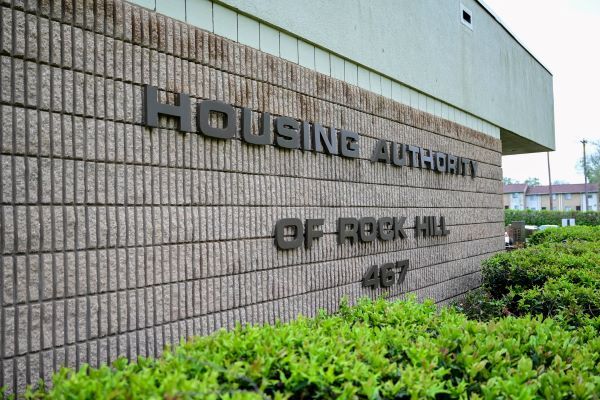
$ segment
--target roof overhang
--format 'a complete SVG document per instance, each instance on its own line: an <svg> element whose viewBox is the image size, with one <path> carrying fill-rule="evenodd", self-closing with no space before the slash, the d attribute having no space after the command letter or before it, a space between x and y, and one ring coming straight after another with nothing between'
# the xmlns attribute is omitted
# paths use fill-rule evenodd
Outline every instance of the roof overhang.
<svg viewBox="0 0 600 400"><path fill-rule="evenodd" d="M502 155L512 155L552 151L555 149L549 148L531 140L504 129L500 129L500 137L502 144Z"/></svg>

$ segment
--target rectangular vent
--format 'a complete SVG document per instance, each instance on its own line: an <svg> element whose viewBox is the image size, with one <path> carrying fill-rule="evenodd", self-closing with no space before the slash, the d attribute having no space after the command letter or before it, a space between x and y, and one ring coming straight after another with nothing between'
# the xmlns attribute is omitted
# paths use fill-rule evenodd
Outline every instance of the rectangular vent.
<svg viewBox="0 0 600 400"><path fill-rule="evenodd" d="M473 19L472 12L468 9L462 4L460 6L460 14L461 22L470 29L472 30L473 28Z"/></svg>
<svg viewBox="0 0 600 400"><path fill-rule="evenodd" d="M465 10L463 10L462 15L463 21L464 21L469 24L471 24L471 15Z"/></svg>

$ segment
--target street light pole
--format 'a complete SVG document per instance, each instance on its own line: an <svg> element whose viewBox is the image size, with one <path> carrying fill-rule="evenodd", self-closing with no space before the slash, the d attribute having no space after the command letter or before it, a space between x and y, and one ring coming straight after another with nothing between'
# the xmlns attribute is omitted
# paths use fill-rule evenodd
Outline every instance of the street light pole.
<svg viewBox="0 0 600 400"><path fill-rule="evenodd" d="M547 164L548 168L549 186L549 192L550 210L553 210L553 200L552 195L553 197L552 186L551 172L550 165L550 161L549 152L547 152Z"/></svg>
<svg viewBox="0 0 600 400"><path fill-rule="evenodd" d="M583 145L583 154L584 174L584 180L585 200L585 211L588 211L588 196L587 175L587 167L586 152L586 148L587 140L584 139L580 141Z"/></svg>

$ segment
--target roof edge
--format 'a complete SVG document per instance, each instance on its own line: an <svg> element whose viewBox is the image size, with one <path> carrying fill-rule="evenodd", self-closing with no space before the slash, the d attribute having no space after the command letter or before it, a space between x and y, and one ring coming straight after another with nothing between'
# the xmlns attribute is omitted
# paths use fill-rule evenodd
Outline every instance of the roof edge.
<svg viewBox="0 0 600 400"><path fill-rule="evenodd" d="M517 38L517 37L494 12L489 5L488 5L482 0L475 0L475 2L479 4L503 29L528 53L534 60L552 76L554 74L527 48L521 40Z"/></svg>
<svg viewBox="0 0 600 400"><path fill-rule="evenodd" d="M541 185L530 186L525 183L521 183L517 184L503 184L503 194L519 193L523 193L527 196L534 195L549 195L551 186L553 194L559 194L570 193L574 194L591 193L597 193L600 189L598 184L590 183L563 184Z"/></svg>

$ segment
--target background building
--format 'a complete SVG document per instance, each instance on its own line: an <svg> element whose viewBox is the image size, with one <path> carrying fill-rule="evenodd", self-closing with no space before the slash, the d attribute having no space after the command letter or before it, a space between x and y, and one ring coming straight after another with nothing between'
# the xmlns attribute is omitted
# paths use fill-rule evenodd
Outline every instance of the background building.
<svg viewBox="0 0 600 400"><path fill-rule="evenodd" d="M585 184L560 184L556 185L552 185L552 196L553 210L566 211L598 211L598 184L587 184L588 201L586 210L585 192L586 192ZM522 210L526 209L533 210L550 210L550 186L529 186L525 184L510 184L504 186L504 205L505 209L509 209Z"/></svg>
<svg viewBox="0 0 600 400"><path fill-rule="evenodd" d="M50 375L64 365L77 368L86 363L96 366L120 357L156 356L166 344L242 323L266 323L336 310L343 296L353 301L362 296L400 298L409 292L442 304L452 301L480 284L480 262L504 248L504 219L502 205L502 155L547 150L554 147L552 76L480 1L461 1L241 1L173 0L125 2L124 0L1 2L0 9L0 300L0 384L11 392ZM280 130L298 139L301 134L353 132L360 136L358 157L341 157L335 147L313 151L282 148L279 141L249 145L245 134ZM339 218L405 218L406 238L338 244ZM275 223L288 218L322 220L321 236L311 247L283 250L275 246ZM392 265L396 274L405 259L410 262L403 281L392 286L373 288L362 283L373 266ZM414 150L404 166L371 160L379 144ZM458 173L439 173L447 168L430 151L459 160ZM197 119L196 106L209 103L216 100L226 112L213 112ZM422 223L425 216L445 217L447 235ZM249 130L232 129L229 139L211 137L207 132L238 128L241 120ZM417 236L419 226L432 235ZM150 110L162 112L154 122Z"/></svg>
<svg viewBox="0 0 600 400"><path fill-rule="evenodd" d="M508 185L504 185L504 193L503 197L505 210L507 208L511 209L520 210L526 209L526 201L525 197L528 186L527 184L510 184Z"/></svg>

